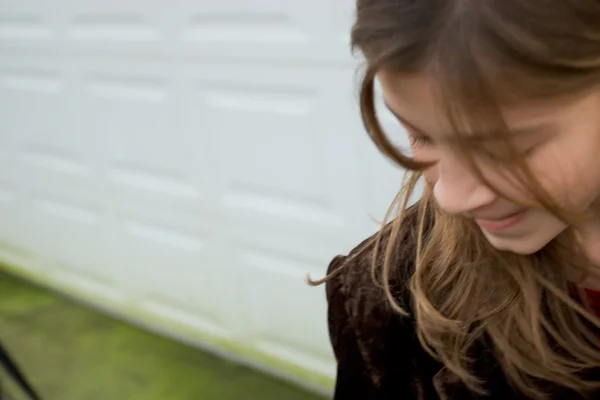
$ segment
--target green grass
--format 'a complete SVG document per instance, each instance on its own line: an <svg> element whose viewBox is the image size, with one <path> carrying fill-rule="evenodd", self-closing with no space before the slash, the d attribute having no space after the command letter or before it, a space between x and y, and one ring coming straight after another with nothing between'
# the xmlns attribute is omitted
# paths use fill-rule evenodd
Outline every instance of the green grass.
<svg viewBox="0 0 600 400"><path fill-rule="evenodd" d="M234 400L318 400L323 398L259 372L201 351L197 349L127 324L81 306L9 275L0 272L0 339L21 365L32 382L47 400Z"/></svg>

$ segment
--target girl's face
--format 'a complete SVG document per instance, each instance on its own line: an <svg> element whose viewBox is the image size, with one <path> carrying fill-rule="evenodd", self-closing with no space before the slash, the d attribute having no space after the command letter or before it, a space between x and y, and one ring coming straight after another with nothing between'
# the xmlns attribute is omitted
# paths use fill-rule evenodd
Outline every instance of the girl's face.
<svg viewBox="0 0 600 400"><path fill-rule="evenodd" d="M452 134L451 126L434 96L432 82L424 75L402 75L384 71L378 74L387 106L394 113L411 137L414 157L419 160L437 162L425 172L425 179L432 185L435 198L439 206L448 213L464 215L475 220L485 236L495 248L521 254L531 254L541 249L565 229L566 225L551 214L538 208L525 208L497 195L481 182L447 140ZM540 184L561 206L573 211L597 210L600 196L600 89L570 102L529 105L503 110L504 117L514 136L514 141ZM506 172L506 168L492 158L475 155L481 172L501 193L520 202L531 202L532 198L527 189L518 185Z"/></svg>

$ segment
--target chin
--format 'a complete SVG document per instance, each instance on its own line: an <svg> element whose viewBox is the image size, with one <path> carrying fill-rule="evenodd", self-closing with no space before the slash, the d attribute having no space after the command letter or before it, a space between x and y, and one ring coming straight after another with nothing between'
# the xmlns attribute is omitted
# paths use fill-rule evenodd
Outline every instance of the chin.
<svg viewBox="0 0 600 400"><path fill-rule="evenodd" d="M510 252L516 254L525 256L533 254L544 248L549 243L553 240L555 236L540 238L524 238L520 237L510 238L499 238L485 234L485 235L492 246L498 250Z"/></svg>

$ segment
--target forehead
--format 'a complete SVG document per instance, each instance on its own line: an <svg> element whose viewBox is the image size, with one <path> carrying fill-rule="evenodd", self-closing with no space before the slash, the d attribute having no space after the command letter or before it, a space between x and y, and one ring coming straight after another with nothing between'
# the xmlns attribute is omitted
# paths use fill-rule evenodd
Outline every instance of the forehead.
<svg viewBox="0 0 600 400"><path fill-rule="evenodd" d="M424 74L404 74L382 71L376 75L382 89L384 100L390 110L403 120L417 127L426 134L437 135L451 132L451 125L444 112L445 108L440 101L441 97L438 93L438 88L433 80ZM528 103L502 108L501 112L504 120L511 130L524 131L531 127L555 123L565 111L566 105L564 101L549 101L539 102L533 103Z"/></svg>

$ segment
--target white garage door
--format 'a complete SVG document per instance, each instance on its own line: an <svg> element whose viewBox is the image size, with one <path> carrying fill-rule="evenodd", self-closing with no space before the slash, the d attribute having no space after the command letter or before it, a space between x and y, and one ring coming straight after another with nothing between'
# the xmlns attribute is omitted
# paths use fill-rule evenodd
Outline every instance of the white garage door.
<svg viewBox="0 0 600 400"><path fill-rule="evenodd" d="M173 0L169 2L121 0L1 0L0 7L0 258L18 273L71 294L124 317L202 345L208 345L308 383L328 388L334 371L327 337L323 288L310 288L303 282L306 272L320 278L331 258L377 228L368 215L382 216L401 176L381 159L363 132L356 104L355 77L357 62L350 57L348 38L353 2L333 0Z"/></svg>

